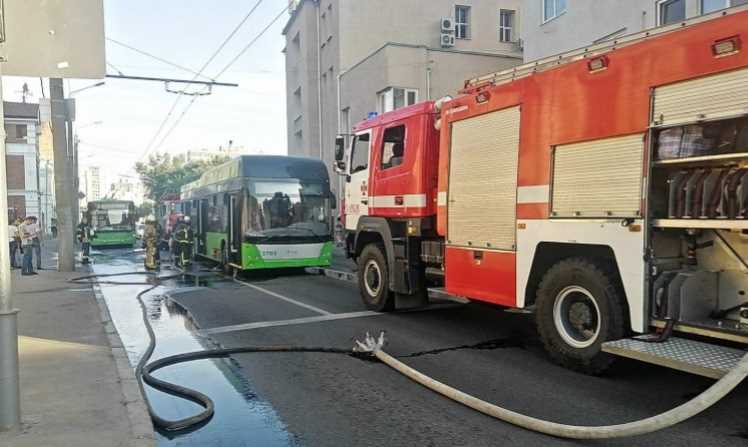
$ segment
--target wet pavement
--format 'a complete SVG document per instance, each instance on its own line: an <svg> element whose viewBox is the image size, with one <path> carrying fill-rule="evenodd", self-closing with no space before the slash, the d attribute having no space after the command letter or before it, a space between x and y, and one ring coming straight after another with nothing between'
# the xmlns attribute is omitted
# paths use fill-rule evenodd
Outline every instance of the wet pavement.
<svg viewBox="0 0 748 447"><path fill-rule="evenodd" d="M387 314L368 313L361 304L355 284L295 271L244 275L237 281L221 280L195 290L190 284L170 283L148 295L149 314L159 341L154 357L217 346L228 348L251 345L313 345L348 348L367 332L387 334L387 351L432 377L484 399L533 416L570 424L600 425L626 422L646 417L682 404L714 382L701 378L624 359L602 377L583 376L552 364L544 353L533 328L532 317L478 304L433 306L425 310ZM235 355L232 360L202 361L174 366L159 372L165 377L207 393L216 402L216 417L198 431L169 439L162 435L160 445L221 445L398 446L589 445L539 435L492 420L421 387L383 365L348 357L317 354ZM676 427L650 435L626 439L594 442L601 446L639 446L666 445L733 446L746 442L748 387L745 383L715 407ZM134 365L147 342L134 296L141 286L102 286L102 292ZM140 256L121 251L98 256L96 273L125 272L141 265ZM178 399L150 391L159 412L168 417L191 415L198 407Z"/></svg>
<svg viewBox="0 0 748 447"><path fill-rule="evenodd" d="M270 405L258 397L237 363L231 359L198 360L197 361L167 368L154 374L158 378L183 385L206 393L217 403L214 417L204 426L189 433L157 433L158 446L295 446L300 444L286 429ZM171 303L164 295L165 291L192 286L183 282L169 281L164 285L143 296L148 310L148 317L158 340L152 360L173 354L215 348L210 339L196 335L193 327L182 308ZM129 357L131 365L135 366L149 343L135 294L146 288L144 276L133 275L111 278L118 282L144 282L144 286L103 284L99 286ZM96 253L95 274L107 274L142 271L142 256L133 256L124 249ZM159 414L168 419L184 418L193 415L200 410L199 406L147 387L150 399Z"/></svg>

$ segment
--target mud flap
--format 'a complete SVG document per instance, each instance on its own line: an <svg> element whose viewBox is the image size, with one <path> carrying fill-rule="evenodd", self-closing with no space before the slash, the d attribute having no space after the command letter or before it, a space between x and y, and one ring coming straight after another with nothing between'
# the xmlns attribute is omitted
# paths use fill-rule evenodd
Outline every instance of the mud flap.
<svg viewBox="0 0 748 447"><path fill-rule="evenodd" d="M424 307L428 304L428 294L425 292L421 293L418 293L411 295L399 293L395 293L395 309L398 310L410 309Z"/></svg>

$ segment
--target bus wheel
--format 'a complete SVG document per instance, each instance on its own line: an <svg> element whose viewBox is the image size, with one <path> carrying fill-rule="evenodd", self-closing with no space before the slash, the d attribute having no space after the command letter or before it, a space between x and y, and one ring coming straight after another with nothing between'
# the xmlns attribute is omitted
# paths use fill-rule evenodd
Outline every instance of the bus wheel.
<svg viewBox="0 0 748 447"><path fill-rule="evenodd" d="M583 258L573 258L560 261L547 271L538 288L536 303L536 322L538 331L546 350L556 362L566 367L588 374L600 374L614 361L612 356L601 351L602 342L623 338L626 332L625 324L624 295L610 266L605 263Z"/></svg>
<svg viewBox="0 0 748 447"><path fill-rule="evenodd" d="M367 308L378 312L386 312L394 309L394 299L393 295L389 289L388 269L383 247L379 244L370 244L365 246L358 259L358 270L357 274L361 296L364 303Z"/></svg>

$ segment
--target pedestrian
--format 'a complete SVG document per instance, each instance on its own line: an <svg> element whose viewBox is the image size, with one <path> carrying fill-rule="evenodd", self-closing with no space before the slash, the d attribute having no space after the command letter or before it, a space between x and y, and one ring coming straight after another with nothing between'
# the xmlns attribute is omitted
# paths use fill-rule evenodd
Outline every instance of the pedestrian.
<svg viewBox="0 0 748 447"><path fill-rule="evenodd" d="M27 217L21 226L20 229L23 253L22 275L26 276L38 274L33 269L33 241L35 228L34 227L31 218Z"/></svg>
<svg viewBox="0 0 748 447"><path fill-rule="evenodd" d="M18 229L11 220L9 223L8 231L9 251L11 269L17 269L18 267L16 257L17 243L16 238Z"/></svg>
<svg viewBox="0 0 748 447"><path fill-rule="evenodd" d="M84 216L78 226L78 239L81 244L82 249L81 260L82 264L88 264L90 257L90 248L91 230L86 217Z"/></svg>
<svg viewBox="0 0 748 447"><path fill-rule="evenodd" d="M36 216L31 216L33 232L33 255L36 261L36 270L43 270L42 266L41 247L42 249L41 236L41 227Z"/></svg>
<svg viewBox="0 0 748 447"><path fill-rule="evenodd" d="M16 231L14 235L15 241L15 246L16 252L12 256L15 260L17 268L20 268L22 265L18 263L18 259L17 254L19 253L23 256L22 237L20 229L23 224L23 220L20 218L16 218L14 226L16 227Z"/></svg>

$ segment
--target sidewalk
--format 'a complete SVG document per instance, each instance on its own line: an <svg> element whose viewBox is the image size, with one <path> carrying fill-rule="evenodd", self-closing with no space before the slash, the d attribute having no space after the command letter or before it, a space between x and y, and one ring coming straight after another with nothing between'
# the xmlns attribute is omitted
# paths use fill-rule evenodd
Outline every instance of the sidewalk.
<svg viewBox="0 0 748 447"><path fill-rule="evenodd" d="M22 277L19 270L12 271L14 304L19 310L19 337L22 415L23 426L19 434L0 433L0 446L26 447L49 446L94 446L143 447L155 445L152 426L118 336L112 326L106 308L98 303L94 291L90 286L69 284L66 280L77 274L56 272L56 241L46 241L43 256L43 266L52 270L41 270L37 276ZM79 275L85 274L79 266Z"/></svg>

